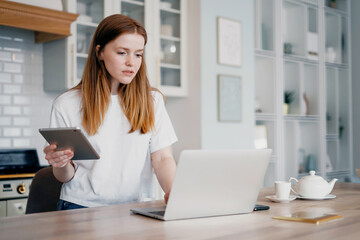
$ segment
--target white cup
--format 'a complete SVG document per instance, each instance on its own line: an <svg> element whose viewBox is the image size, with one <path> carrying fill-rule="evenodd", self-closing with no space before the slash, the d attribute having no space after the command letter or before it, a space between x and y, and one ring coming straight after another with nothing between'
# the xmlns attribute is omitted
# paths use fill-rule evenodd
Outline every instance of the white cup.
<svg viewBox="0 0 360 240"><path fill-rule="evenodd" d="M289 199L291 186L291 183L286 181L275 181L274 185L275 189L276 198L279 199Z"/></svg>

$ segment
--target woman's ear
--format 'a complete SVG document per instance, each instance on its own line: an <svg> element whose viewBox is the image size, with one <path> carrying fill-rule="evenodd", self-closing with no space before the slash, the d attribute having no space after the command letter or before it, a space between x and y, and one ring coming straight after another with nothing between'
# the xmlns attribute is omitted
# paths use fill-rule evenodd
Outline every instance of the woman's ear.
<svg viewBox="0 0 360 240"><path fill-rule="evenodd" d="M100 45L96 45L96 54L99 59L99 60L103 60L102 52L100 50Z"/></svg>

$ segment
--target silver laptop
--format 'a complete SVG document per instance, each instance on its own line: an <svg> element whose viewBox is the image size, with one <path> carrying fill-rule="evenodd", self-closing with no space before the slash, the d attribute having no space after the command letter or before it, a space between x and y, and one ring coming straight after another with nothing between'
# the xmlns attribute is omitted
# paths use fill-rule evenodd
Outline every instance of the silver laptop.
<svg viewBox="0 0 360 240"><path fill-rule="evenodd" d="M163 220L171 220L193 218L216 216L248 213L253 211L265 174L272 151L271 149L265 149L261 150L185 150L181 152L174 181L167 205L162 207L129 209L134 213Z"/></svg>

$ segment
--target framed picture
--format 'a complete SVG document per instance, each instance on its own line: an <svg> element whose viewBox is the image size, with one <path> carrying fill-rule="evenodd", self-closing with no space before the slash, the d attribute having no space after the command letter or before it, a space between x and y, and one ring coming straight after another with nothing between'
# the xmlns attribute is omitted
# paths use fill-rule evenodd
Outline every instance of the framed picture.
<svg viewBox="0 0 360 240"><path fill-rule="evenodd" d="M227 19L222 17L218 17L217 20L218 45L218 63L221 64L236 66L242 66L242 29L241 22L234 20Z"/></svg>
<svg viewBox="0 0 360 240"><path fill-rule="evenodd" d="M242 90L241 77L222 75L218 75L218 121L225 121L240 122L242 119Z"/></svg>

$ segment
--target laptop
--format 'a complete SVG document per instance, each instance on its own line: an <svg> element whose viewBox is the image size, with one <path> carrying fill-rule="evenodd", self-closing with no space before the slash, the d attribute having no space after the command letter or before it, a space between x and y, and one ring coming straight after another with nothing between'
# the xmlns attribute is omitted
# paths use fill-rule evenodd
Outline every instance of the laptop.
<svg viewBox="0 0 360 240"><path fill-rule="evenodd" d="M271 156L272 150L268 149L257 150L254 149L250 150L185 150L181 152L174 181L167 205L162 207L140 208L130 209L131 212L142 215L162 220L171 220L195 218L249 213L253 211L266 171Z"/></svg>

